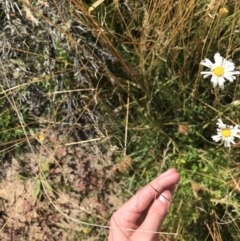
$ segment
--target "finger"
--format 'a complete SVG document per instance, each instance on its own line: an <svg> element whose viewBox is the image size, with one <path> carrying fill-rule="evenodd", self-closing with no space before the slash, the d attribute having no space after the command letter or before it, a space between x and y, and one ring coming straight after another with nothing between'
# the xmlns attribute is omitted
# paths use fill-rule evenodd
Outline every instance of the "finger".
<svg viewBox="0 0 240 241"><path fill-rule="evenodd" d="M147 215L144 221L140 227L137 229L142 232L135 232L133 235L133 240L159 240L159 235L158 233L163 222L166 217L170 204L171 203L167 200L171 200L172 195L170 191L169 190L165 190L153 203L151 207L150 207ZM167 198L165 200L164 196L165 197Z"/></svg>
<svg viewBox="0 0 240 241"><path fill-rule="evenodd" d="M140 190L136 195L127 202L124 206L127 205L128 211L130 211L136 213L140 213L144 211L156 197L156 195L161 194L164 190L168 190L174 188L175 184L179 181L180 177L179 173L174 169L171 169L167 171L167 172L155 179L147 185Z"/></svg>
<svg viewBox="0 0 240 241"><path fill-rule="evenodd" d="M134 196L122 206L119 210L114 213L113 217L117 220L123 224L120 225L125 226L129 226L130 224L133 229L139 218L142 214L145 209L147 209L159 193L161 193L165 190L169 189L173 189L175 184L179 181L179 173L174 169L170 169L164 173L147 185L138 191L136 195Z"/></svg>
<svg viewBox="0 0 240 241"><path fill-rule="evenodd" d="M136 224L130 223L124 221L125 216L118 216L114 214L111 218L109 225L109 230L108 241L125 241L130 240L129 238L134 232L138 227Z"/></svg>
<svg viewBox="0 0 240 241"><path fill-rule="evenodd" d="M157 180L157 178L166 176L170 174L170 173L177 172L177 170L175 168L171 168L166 171L160 174L160 176L156 178ZM155 180L154 178L153 182Z"/></svg>

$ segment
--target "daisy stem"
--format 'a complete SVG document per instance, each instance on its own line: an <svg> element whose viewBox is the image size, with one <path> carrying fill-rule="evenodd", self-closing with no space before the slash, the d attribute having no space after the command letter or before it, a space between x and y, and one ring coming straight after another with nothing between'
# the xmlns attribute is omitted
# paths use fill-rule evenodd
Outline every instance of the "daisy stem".
<svg viewBox="0 0 240 241"><path fill-rule="evenodd" d="M219 103L219 87L218 86L214 88L214 92L215 98L213 102L213 107L216 108L217 108L217 107Z"/></svg>

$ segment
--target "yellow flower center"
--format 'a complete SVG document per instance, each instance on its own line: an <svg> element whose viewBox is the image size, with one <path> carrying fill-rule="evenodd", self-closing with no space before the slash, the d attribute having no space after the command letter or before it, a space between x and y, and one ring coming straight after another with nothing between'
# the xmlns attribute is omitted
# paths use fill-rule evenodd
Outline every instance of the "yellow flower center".
<svg viewBox="0 0 240 241"><path fill-rule="evenodd" d="M224 68L221 66L217 66L219 67L215 67L213 70L214 75L218 77L219 77L223 76L224 72Z"/></svg>
<svg viewBox="0 0 240 241"><path fill-rule="evenodd" d="M231 136L231 130L227 128L225 129L223 129L221 130L222 134L223 137L226 138Z"/></svg>

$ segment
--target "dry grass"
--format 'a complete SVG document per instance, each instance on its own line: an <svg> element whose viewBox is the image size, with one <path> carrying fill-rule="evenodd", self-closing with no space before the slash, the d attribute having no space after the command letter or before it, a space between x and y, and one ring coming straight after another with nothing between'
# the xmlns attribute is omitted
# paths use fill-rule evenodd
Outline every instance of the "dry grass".
<svg viewBox="0 0 240 241"><path fill-rule="evenodd" d="M93 1L48 1L32 2L24 0L19 2L9 1L9 6L1 0L3 31L1 35L0 119L0 150L2 166L1 188L0 197L3 202L1 221L1 234L4 240L100 240L107 240L107 222L112 212L141 186L170 166L176 166L182 174L182 181L177 191L173 205L162 231L179 235L168 235L166 240L239 240L239 185L238 144L230 151L214 146L210 138L215 129L216 118L220 117L232 123L239 123L239 90L238 83L226 84L225 92L213 91L209 80L203 80L200 74L199 62L206 57L211 58L218 50L224 57L233 58L239 70L239 1L206 1L201 0L157 1L130 1L122 3L118 1Z"/></svg>

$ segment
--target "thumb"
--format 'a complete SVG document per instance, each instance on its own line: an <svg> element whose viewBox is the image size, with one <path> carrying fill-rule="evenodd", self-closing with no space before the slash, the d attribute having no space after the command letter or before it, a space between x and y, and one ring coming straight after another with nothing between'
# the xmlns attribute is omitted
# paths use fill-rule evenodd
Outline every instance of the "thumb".
<svg viewBox="0 0 240 241"><path fill-rule="evenodd" d="M171 200L172 196L170 191L169 190L165 190L157 199L155 199L151 206L145 219L141 226L138 228L139 232L135 232L133 241L134 240L159 240L159 233L158 233L161 227L161 226L167 215Z"/></svg>

